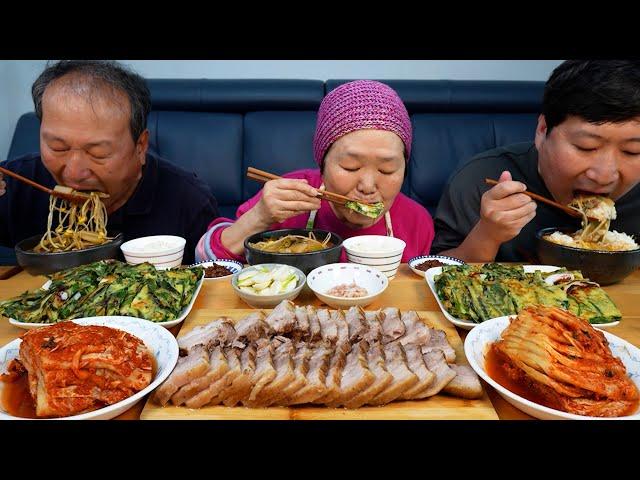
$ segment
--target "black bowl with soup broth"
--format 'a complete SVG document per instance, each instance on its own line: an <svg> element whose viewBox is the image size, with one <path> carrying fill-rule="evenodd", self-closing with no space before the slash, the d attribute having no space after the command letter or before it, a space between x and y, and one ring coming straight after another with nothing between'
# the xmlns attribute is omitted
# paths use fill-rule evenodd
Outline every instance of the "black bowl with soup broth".
<svg viewBox="0 0 640 480"><path fill-rule="evenodd" d="M306 275L312 270L316 268L327 264L339 262L342 250L343 239L339 236L333 233L323 230L315 229L280 229L260 232L246 238L244 243L245 251L245 258L250 265L254 265L266 263L274 263L290 265L299 269ZM331 233L331 237L329 241L329 247L321 250L303 253L283 253L269 252L255 248L252 244L270 239L275 240L290 235L299 235L307 237L312 231L316 239L321 242Z"/></svg>
<svg viewBox="0 0 640 480"><path fill-rule="evenodd" d="M542 229L536 233L536 252L541 264L563 267L573 270L579 270L587 278L602 285L609 285L620 281L640 267L640 249L621 251L591 250L575 248L551 242L543 237L558 231L568 235L573 234L575 229L551 227ZM638 235L633 235L634 239L639 239Z"/></svg>
<svg viewBox="0 0 640 480"><path fill-rule="evenodd" d="M41 239L42 235L33 236L23 240L16 244L15 249L16 258L19 265L32 275L44 275L106 259L122 259L120 251L120 246L123 242L123 234L119 232L111 231L107 234L114 239L101 245L91 247L80 250L48 253L49 252L34 252L33 249L37 246Z"/></svg>

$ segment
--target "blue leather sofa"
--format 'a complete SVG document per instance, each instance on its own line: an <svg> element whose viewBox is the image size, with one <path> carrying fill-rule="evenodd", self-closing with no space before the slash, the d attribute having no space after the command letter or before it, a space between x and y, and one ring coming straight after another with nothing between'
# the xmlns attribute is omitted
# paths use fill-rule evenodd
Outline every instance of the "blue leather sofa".
<svg viewBox="0 0 640 480"><path fill-rule="evenodd" d="M245 177L246 168L250 166L280 174L297 169L314 167L312 144L317 109L324 95L347 80L228 80L150 79L148 83L152 94L153 110L149 117L150 147L166 159L195 172L209 184L218 201L222 215L233 216L238 205L258 191L260 185ZM456 167L478 153L505 144L533 139L544 86L544 82L501 81L385 80L403 99L411 117L414 130L412 153L403 192L434 212L446 181ZM38 121L33 113L26 113L18 120L7 159L38 150ZM0 259L4 263L14 263L11 250L5 249Z"/></svg>

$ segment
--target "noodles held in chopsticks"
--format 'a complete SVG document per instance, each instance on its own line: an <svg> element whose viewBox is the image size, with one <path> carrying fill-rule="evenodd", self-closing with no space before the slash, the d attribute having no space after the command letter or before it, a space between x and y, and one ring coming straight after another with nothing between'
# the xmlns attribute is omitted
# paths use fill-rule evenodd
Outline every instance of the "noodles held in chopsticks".
<svg viewBox="0 0 640 480"><path fill-rule="evenodd" d="M55 196L50 196L49 213L47 223L47 230L38 245L34 248L34 252L58 252L78 250L103 244L111 240L107 235L106 225L107 221L107 211L97 192L86 192L88 199L80 205ZM58 219L57 226L53 228L53 219L57 212Z"/></svg>
<svg viewBox="0 0 640 480"><path fill-rule="evenodd" d="M554 243L572 247L590 250L622 251L640 248L633 238L625 233L609 230L611 220L615 220L617 215L613 200L607 197L595 195L577 195L568 206L582 215L582 228L571 235L555 232L544 237Z"/></svg>

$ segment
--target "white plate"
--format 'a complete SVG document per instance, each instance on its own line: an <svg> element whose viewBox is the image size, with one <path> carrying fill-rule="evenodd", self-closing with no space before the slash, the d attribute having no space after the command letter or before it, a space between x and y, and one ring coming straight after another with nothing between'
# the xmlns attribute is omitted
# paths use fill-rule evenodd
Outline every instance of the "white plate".
<svg viewBox="0 0 640 480"><path fill-rule="evenodd" d="M434 277L442 272L442 267L435 267L425 271L425 279L435 298L442 312L447 319L456 326L466 330L470 330L481 324L472 321L460 319L452 316L451 314L447 312L436 292L435 286ZM523 267L525 273L530 273L539 270L543 272L551 272L561 268L556 266L542 265L524 265ZM602 328L608 328L613 327L619 324L619 320L613 322L598 324L591 324L595 327Z"/></svg>
<svg viewBox="0 0 640 480"><path fill-rule="evenodd" d="M153 322L146 320L157 325L167 328L170 328L184 321L190 312L193 306L202 286L204 278L204 272L203 275L200 279L197 285L191 300L189 304L184 308L181 314L177 319L163 322ZM52 324L50 323L37 323L21 322L9 317L9 323L17 327L27 330L44 326ZM41 288L46 290L51 284L51 280L48 280ZM94 317L86 317L90 319Z"/></svg>
<svg viewBox="0 0 640 480"><path fill-rule="evenodd" d="M488 320L476 326L466 337L464 345L465 354L471 366L479 376L494 388L508 402L517 408L538 419L574 419L578 420L595 419L614 419L612 418L593 417L571 414L544 406L526 399L510 391L491 378L486 372L484 358L489 345L499 339L503 330L508 326L511 315ZM603 331L613 355L621 359L632 381L640 388L640 349L612 334ZM640 420L640 409L632 415L618 418Z"/></svg>
<svg viewBox="0 0 640 480"><path fill-rule="evenodd" d="M147 347L155 357L157 370L154 379L147 387L128 398L117 403L83 414L66 417L55 418L59 420L92 419L96 420L114 418L127 410L142 398L153 390L165 380L176 365L178 357L178 345L174 336L167 330L158 324L133 317L117 316L102 316L76 319L72 321L81 325L97 325L106 326L123 330L137 337L144 342ZM0 348L0 372L5 373L9 362L18 356L21 339L16 339ZM0 419L23 419L8 414L0 407Z"/></svg>
<svg viewBox="0 0 640 480"><path fill-rule="evenodd" d="M219 277L209 278L204 278L205 281L216 281L225 279L229 279L236 273L240 272L245 266L240 262L235 260L225 259L218 259L216 260L212 260L199 262L194 264L190 265L192 267L196 266L200 266L204 268L210 267L214 265L219 265L227 268L232 271L227 275Z"/></svg>
<svg viewBox="0 0 640 480"><path fill-rule="evenodd" d="M443 263L450 265L463 265L466 263L454 257L435 255L423 255L411 258L408 263L409 266L413 272L422 277L426 276L425 275L425 271L414 268L417 266L428 260L437 260Z"/></svg>

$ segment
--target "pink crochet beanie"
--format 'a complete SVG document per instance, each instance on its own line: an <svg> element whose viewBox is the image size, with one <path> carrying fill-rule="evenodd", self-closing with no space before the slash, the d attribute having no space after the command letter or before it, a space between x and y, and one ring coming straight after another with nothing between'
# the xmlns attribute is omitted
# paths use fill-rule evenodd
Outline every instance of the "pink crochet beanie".
<svg viewBox="0 0 640 480"><path fill-rule="evenodd" d="M412 128L408 113L404 104L396 92L390 87L380 82L368 80L358 80L341 85L326 95L322 101L318 112L316 129L313 142L314 156L316 162L321 166L325 155L332 144L343 135L357 130L368 129L388 130L396 134L402 139L405 146L407 160L410 154L412 139Z"/></svg>

